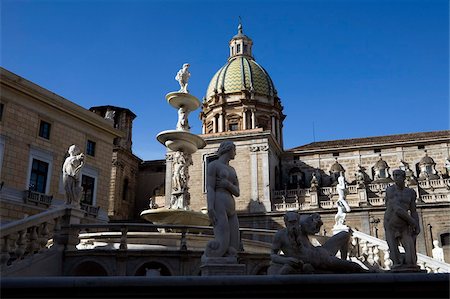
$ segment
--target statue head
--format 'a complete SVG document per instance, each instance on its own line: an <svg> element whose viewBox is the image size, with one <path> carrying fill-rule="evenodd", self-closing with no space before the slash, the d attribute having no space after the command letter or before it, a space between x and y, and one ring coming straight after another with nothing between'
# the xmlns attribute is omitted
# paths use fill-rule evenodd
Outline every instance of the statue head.
<svg viewBox="0 0 450 299"><path fill-rule="evenodd" d="M284 221L286 228L290 229L289 228L291 227L300 225L299 224L300 216L297 212L292 211L288 211L284 216Z"/></svg>
<svg viewBox="0 0 450 299"><path fill-rule="evenodd" d="M188 63L184 63L183 65L183 69L185 69L189 68L190 64Z"/></svg>
<svg viewBox="0 0 450 299"><path fill-rule="evenodd" d="M68 150L69 155L74 156L78 155L82 151L80 151L79 147L74 144L70 146Z"/></svg>
<svg viewBox="0 0 450 299"><path fill-rule="evenodd" d="M433 240L433 246L434 248L438 248L439 246L439 241L437 240Z"/></svg>
<svg viewBox="0 0 450 299"><path fill-rule="evenodd" d="M219 149L218 149L216 154L219 156L229 152L231 153L231 159L234 159L236 153L236 149L234 143L231 141L227 141L224 141L220 144Z"/></svg>
<svg viewBox="0 0 450 299"><path fill-rule="evenodd" d="M404 171L400 169L397 169L393 171L393 179L397 186L404 187L405 185L405 181L406 175L405 171Z"/></svg>
<svg viewBox="0 0 450 299"><path fill-rule="evenodd" d="M301 224L302 232L309 235L313 235L319 232L321 227L323 224L320 214L316 213L313 213L301 221Z"/></svg>

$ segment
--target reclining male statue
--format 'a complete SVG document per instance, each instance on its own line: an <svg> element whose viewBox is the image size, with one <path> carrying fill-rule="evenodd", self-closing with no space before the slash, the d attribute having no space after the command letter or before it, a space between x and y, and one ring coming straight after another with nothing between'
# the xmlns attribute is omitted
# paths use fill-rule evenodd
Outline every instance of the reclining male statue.
<svg viewBox="0 0 450 299"><path fill-rule="evenodd" d="M296 212L287 212L284 217L286 228L280 230L275 234L272 246L271 259L271 264L268 270L268 275L283 274L318 273L356 273L369 272L356 263L347 260L347 255L350 233L345 231L340 232L329 239L321 246L314 246L309 239L307 235L313 235L319 232L323 223L319 214L313 213L300 221L300 215ZM338 251L340 251L341 259L335 256ZM285 255L279 254L281 250Z"/></svg>

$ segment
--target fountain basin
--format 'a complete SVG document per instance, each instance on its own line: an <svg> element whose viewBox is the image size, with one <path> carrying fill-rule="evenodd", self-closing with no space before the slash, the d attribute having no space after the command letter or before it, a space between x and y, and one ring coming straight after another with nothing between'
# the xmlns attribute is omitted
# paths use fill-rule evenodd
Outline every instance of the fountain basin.
<svg viewBox="0 0 450 299"><path fill-rule="evenodd" d="M200 105L201 104L199 100L194 96L188 93L178 92L171 92L166 95L166 98L169 104L173 107L177 109L181 108L179 107L184 107L185 109L189 111L193 111L197 109Z"/></svg>
<svg viewBox="0 0 450 299"><path fill-rule="evenodd" d="M157 135L157 140L164 145L173 151L179 151L184 152L190 154L195 153L199 149L206 147L206 142L200 137L196 135L186 131L178 130L169 130L161 132Z"/></svg>
<svg viewBox="0 0 450 299"><path fill-rule="evenodd" d="M192 210L175 209L160 208L156 209L151 209L142 211L140 215L146 220L155 224L162 224L183 225L206 226L210 226L210 221L208 215L200 212L190 211Z"/></svg>

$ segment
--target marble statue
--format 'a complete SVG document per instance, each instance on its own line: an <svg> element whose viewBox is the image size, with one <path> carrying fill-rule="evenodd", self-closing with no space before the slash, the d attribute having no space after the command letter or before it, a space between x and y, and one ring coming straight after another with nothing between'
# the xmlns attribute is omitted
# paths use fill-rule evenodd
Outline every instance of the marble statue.
<svg viewBox="0 0 450 299"><path fill-rule="evenodd" d="M68 150L69 155L65 160L62 170L63 174L63 182L66 195L66 204L73 205L79 208L80 201L82 194L83 189L80 185L80 172L84 165L84 155L76 145L71 145Z"/></svg>
<svg viewBox="0 0 450 299"><path fill-rule="evenodd" d="M188 93L187 87L188 85L188 80L190 76L190 72L188 70L190 64L186 63L184 63L182 69L179 70L175 78L179 83L180 84L180 88L179 92Z"/></svg>
<svg viewBox="0 0 450 299"><path fill-rule="evenodd" d="M345 225L345 221L346 213L351 211L350 207L347 202L346 199L346 194L347 190L345 181L345 177L343 176L343 172L340 172L340 176L338 178L338 183L336 187L339 197L336 203L338 211L337 212L335 216L335 227L343 226Z"/></svg>
<svg viewBox="0 0 450 299"><path fill-rule="evenodd" d="M432 257L437 260L443 262L445 262L444 257L444 253L443 248L439 246L439 241L437 240L433 240L433 244L434 248L432 250Z"/></svg>
<svg viewBox="0 0 450 299"><path fill-rule="evenodd" d="M314 246L307 235L313 235L318 233L323 223L319 214L315 213L308 216L300 220L300 216L297 212L291 211L285 214L284 219L286 228L280 230L275 234L271 251L271 264L268 270L268 275L282 274L319 273L359 273L367 271L355 263L347 260L348 248L350 232L342 231L331 237L321 246ZM335 256L340 250L341 258ZM280 254L281 250L283 254Z"/></svg>
<svg viewBox="0 0 450 299"><path fill-rule="evenodd" d="M187 208L189 199L187 194L189 178L190 178L188 168L192 163L191 155L180 151L176 151L174 155L173 169L172 184L172 194L170 204L170 208L181 209Z"/></svg>
<svg viewBox="0 0 450 299"><path fill-rule="evenodd" d="M317 177L316 172L313 172L311 182L310 180L311 189L316 191L319 186L319 181Z"/></svg>
<svg viewBox="0 0 450 299"><path fill-rule="evenodd" d="M234 196L238 197L240 194L239 184L235 169L229 165L229 161L235 158L236 152L236 148L233 142L229 141L222 141L217 152L218 159L209 163L207 170L207 205L208 213L214 232L214 240L208 242L204 254L204 258L231 257L235 257L240 246L239 225L238 218L236 213Z"/></svg>
<svg viewBox="0 0 450 299"><path fill-rule="evenodd" d="M393 173L394 185L387 187L385 200L386 210L384 216L384 224L385 234L393 264L392 269L402 271L415 271L419 269L417 265L416 240L417 235L420 233L419 218L416 208L416 194L414 190L405 186L405 181L406 175L404 171L400 169L396 169ZM398 247L400 244L404 247L405 253L401 254Z"/></svg>
<svg viewBox="0 0 450 299"><path fill-rule="evenodd" d="M105 117L104 118L111 121L114 121L115 113L115 111L110 109L108 109L105 114Z"/></svg>
<svg viewBox="0 0 450 299"><path fill-rule="evenodd" d="M447 157L446 161L445 159L445 168L447 172L448 173L446 174L450 176L450 157Z"/></svg>
<svg viewBox="0 0 450 299"><path fill-rule="evenodd" d="M178 120L177 124L176 129L177 130L189 131L190 128L188 122L188 117L189 111L183 106L178 109Z"/></svg>

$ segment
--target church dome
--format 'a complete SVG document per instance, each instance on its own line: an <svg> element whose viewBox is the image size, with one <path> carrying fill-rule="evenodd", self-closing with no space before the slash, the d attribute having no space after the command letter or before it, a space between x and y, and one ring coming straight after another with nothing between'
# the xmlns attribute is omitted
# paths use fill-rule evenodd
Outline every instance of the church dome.
<svg viewBox="0 0 450 299"><path fill-rule="evenodd" d="M277 92L270 77L263 67L258 64L253 58L245 55L238 55L230 58L226 64L216 72L209 84L206 96L208 99L216 93L223 93L227 94L231 93L240 92L244 90L258 94L268 96L274 96Z"/></svg>

